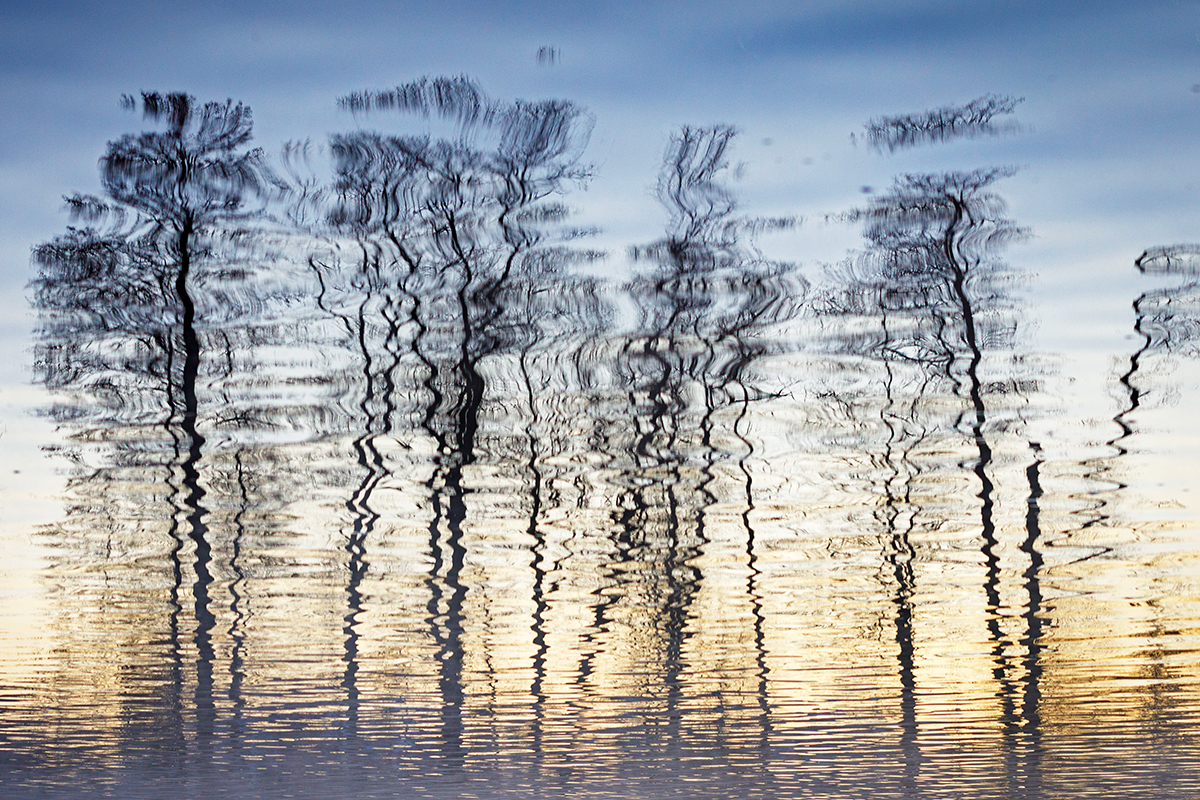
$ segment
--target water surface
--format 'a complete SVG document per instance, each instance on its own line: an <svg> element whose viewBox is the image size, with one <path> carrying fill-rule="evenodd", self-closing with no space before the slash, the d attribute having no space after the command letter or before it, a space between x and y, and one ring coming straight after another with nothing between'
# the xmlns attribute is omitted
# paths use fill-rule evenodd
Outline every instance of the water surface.
<svg viewBox="0 0 1200 800"><path fill-rule="evenodd" d="M920 77L940 41L1030 42L1071 31L1097 47L1129 20L1120 5L1066 18L1029 16L906 37L932 10L826 12L788 21L766 9L737 49L684 57L673 44L637 87L616 93L613 67L571 73L573 54L595 60L614 20L597 21L591 40L565 18L512 69L436 72L437 58L363 87L350 78L315 104L270 116L221 90L128 87L103 126L79 125L89 149L75 182L44 177L68 208L36 237L5 229L12 273L28 283L4 337L28 368L4 382L6 469L0 770L7 797L457 797L1183 797L1197 792L1200 700L1195 391L1200 373L1200 261L1190 135L1163 122L1195 111L1195 90L1154 66L1105 67L1129 83L1081 113L1079 66L1076 44L1026 67L980 55L960 82ZM858 66L862 101L767 91L802 63ZM1188 21L1190 12L1163 5L1127 31L1134 48ZM883 104L889 77L864 78L870 68L903 55L919 88ZM670 72L685 90L639 124L631 121ZM717 13L681 22L684 40L712 38ZM289 104L290 83L262 77L267 109ZM730 79L751 74L763 97L734 102ZM1122 124L1137 93L1156 130ZM23 174L14 167L4 203L16 207ZM643 34L618 36L637 61ZM38 151L76 155L66 138ZM44 18L15 12L35 34Z"/></svg>

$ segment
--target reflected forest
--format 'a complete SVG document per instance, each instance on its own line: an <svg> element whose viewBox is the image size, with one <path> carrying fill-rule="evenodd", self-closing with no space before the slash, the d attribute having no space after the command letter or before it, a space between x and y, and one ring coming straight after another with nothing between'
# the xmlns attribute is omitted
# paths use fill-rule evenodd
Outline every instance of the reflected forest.
<svg viewBox="0 0 1200 800"><path fill-rule="evenodd" d="M661 208L662 234L618 254L595 248L595 231L572 205L598 169L589 159L590 112L568 100L500 101L463 75L342 96L337 106L364 126L269 153L255 147L249 107L173 93L121 98L148 128L110 141L99 161L101 193L67 197L67 232L34 248L35 380L49 391L69 488L63 519L36 534L48 557L56 641L72 656L38 688L53 711L53 741L34 733L35 704L1 723L15 784L35 788L46 776L108 795L114 761L149 774L244 788L303 779L315 796L339 786L405 786L411 797L484 787L497 796L605 780L617 763L627 796L677 796L666 789L709 768L695 795L782 796L795 788L837 794L869 774L883 797L917 796L935 775L973 797L1051 796L1072 755L1055 749L1086 715L1079 676L1053 666L1069 647L1081 601L1068 587L1090 575L1127 508L1139 408L1170 390L1167 364L1200 354L1200 247L1153 245L1131 267L1159 282L1132 301L1133 335L1107 380L1121 407L1090 452L1049 461L1041 431L1064 413L1052 391L1055 358L1035 348L1026 274L1005 253L1034 232L1006 215L1006 164L897 176L891 186L821 220L747 214L733 185L739 131L730 125L681 126L669 135L659 172L627 191L653 194ZM879 157L963 138L1017 134L1018 98L989 94L964 105L869 120L858 134ZM1166 759L1178 758L1181 693L1193 693L1165 663L1125 699ZM855 230L859 243L834 264L775 260L760 249L771 238L813 225ZM956 724L963 740L928 744Z"/></svg>

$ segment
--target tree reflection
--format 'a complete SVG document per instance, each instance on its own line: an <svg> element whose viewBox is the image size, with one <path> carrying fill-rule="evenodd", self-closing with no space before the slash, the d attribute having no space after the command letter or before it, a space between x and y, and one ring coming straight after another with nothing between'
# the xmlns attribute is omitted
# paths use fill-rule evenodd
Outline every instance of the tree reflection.
<svg viewBox="0 0 1200 800"><path fill-rule="evenodd" d="M581 161L591 122L583 109L567 101L507 102L492 100L469 78L420 79L391 90L351 94L339 102L356 113L391 111L441 118L455 125L455 138L356 132L332 139L336 201L328 219L333 234L353 243L356 260L313 258L322 283L322 307L342 320L362 363L359 413L363 432L353 445L364 478L347 505L355 519L347 548L350 555L350 610L347 617L347 685L349 689L367 536L377 518L370 500L389 469L378 445L382 438L402 430L413 448L432 453L432 469L424 483L430 510L427 620L436 643L445 742L462 758L464 578L468 483L465 473L488 454L513 458L512 433L489 434L484 425L489 403L528 403L527 466L531 476L529 533L538 543L542 482L534 359L545 339L597 329L607 315L595 281L570 274L568 266L585 255L564 246L577 233L563 227L569 210L554 198L589 175ZM503 385L489 385L487 365L506 363L516 358L525 396L512 397ZM545 567L540 545L534 548L536 627L542 625ZM541 648L545 634L534 631Z"/></svg>
<svg viewBox="0 0 1200 800"><path fill-rule="evenodd" d="M1018 327L1017 311L1008 289L1015 276L997 253L1025 232L1004 216L1004 203L990 188L1011 169L902 176L889 191L849 217L864 224L867 247L863 254L841 266L836 284L817 304L822 313L843 321L835 329L836 350L881 370L882 397L842 395L863 431L870 431L875 418L886 438L878 455L880 501L873 515L884 530L888 579L894 586L895 636L899 649L903 742L906 753L916 754L916 687L913 619L917 550L914 538L923 527L944 525L937 498L928 496L929 470L942 468L931 456L954 446L952 439L965 434L974 454L954 466L969 467L976 481L989 631L995 647L996 679L1008 686L1005 636L1000 623L1000 569L992 471L995 460L992 438L1003 428L1004 397L1030 385L1014 373L1000 380L984 381L984 363L989 353L1012 352ZM1030 590L1030 609L1038 593L1035 574ZM916 780L916 765L910 761L909 784ZM1027 539L1026 551L1033 553L1033 542Z"/></svg>
<svg viewBox="0 0 1200 800"><path fill-rule="evenodd" d="M922 632L956 620L924 595L938 569L938 593L984 608L983 658L991 680L962 689L964 704L995 704L995 717L967 709L1004 738L1009 780L1037 782L1049 600L1043 597L1043 448L1025 439L1025 407L1036 390L1004 246L1022 236L995 189L1009 169L908 175L845 218L863 227L863 249L830 271L831 284L815 297L794 266L763 257L755 237L794 222L745 218L724 178L737 133L730 126L682 127L670 139L655 188L668 220L660 239L632 249L633 275L621 284L586 275L589 260L563 197L589 175L583 159L591 118L569 101L499 102L465 78L431 78L342 98L346 110L416 116L445 136L355 130L330 139L331 182L292 181L291 231L270 231L263 207L276 182L249 141L249 112L233 103L200 105L185 95L144 95L136 105L165 130L117 139L102 162L105 195L68 201L84 224L37 249L38 379L62 398L53 411L70 436L74 506L57 537L63 572L102 565L97 606L118 618L143 666L122 735L154 737L185 767L218 760L202 748L247 744L245 762L288 748L325 770L331 758L383 753L389 776L487 774L489 758L534 768L539 781L573 745L595 746L593 765L567 765L577 775L669 774L691 746L722 768L784 766L754 787L768 793L798 776L791 748L868 748L899 738L906 794L919 793L920 772L938 759L918 725L935 670L922 671ZM1120 380L1130 397L1112 445L1124 454L1152 355L1196 352L1196 249L1154 248L1138 261L1144 271L1183 276L1183 288L1147 291L1134 304L1141 344ZM825 610L805 590L845 599L858 579L868 588L811 630L822 652L852 653L840 620L866 615L890 667L832 688L792 632ZM898 683L898 711L883 701L882 724L821 731L842 689L871 690L877 681ZM786 485L818 458L845 459L813 480L841 483L852 502L766 498L762 473ZM823 325L829 374L795 369L806 313ZM846 516L853 530L846 550L815 557L800 538L822 536L822 514ZM287 524L306 533L305 551L268 554ZM792 380L829 390L799 409L780 387ZM635 739L663 748L627 769L621 749ZM796 439L836 438L837 447L797 454ZM294 350L311 362L303 375L280 359ZM273 635L286 643L255 665ZM830 581L829 563L855 561ZM764 468L765 451L790 448Z"/></svg>
<svg viewBox="0 0 1200 800"><path fill-rule="evenodd" d="M116 512L111 523L120 528L130 519L147 519L144 491L169 506L163 513L173 545L171 552L170 638L176 691L182 686L183 654L180 634L185 545L191 543L197 680L195 704L201 730L213 726L213 634L217 618L212 607L213 557L209 516L200 474L207 440L201 425L201 387L206 358L214 349L211 329L238 317L238 287L249 275L235 257L274 182L260 151L248 148L252 127L249 107L231 102L199 104L189 95L147 93L122 99L127 108L141 107L145 119L163 123L166 129L122 136L110 143L100 163L104 197L76 195L66 199L73 216L85 224L35 249L34 302L40 316L37 373L40 381L65 399L50 412L75 431L77 464L85 463L87 441L110 442L111 452L97 457L104 466L79 474L76 485L104 497L114 485L134 489L133 507ZM138 487L137 483L164 469L163 486Z"/></svg>
<svg viewBox="0 0 1200 800"><path fill-rule="evenodd" d="M1117 466L1130 453L1130 440L1136 432L1136 417L1154 388L1146 367L1173 356L1195 357L1200 351L1200 244L1149 247L1135 261L1135 266L1143 275L1174 280L1174 284L1144 291L1133 301L1134 333L1139 345L1115 376L1122 397L1120 410L1111 418L1117 429L1116 435L1103 443L1110 452L1084 462L1088 481L1105 486L1104 492L1092 492L1086 518L1080 526L1084 529L1104 525L1112 519L1114 500L1130 486ZM1092 556L1109 552L1104 547Z"/></svg>
<svg viewBox="0 0 1200 800"><path fill-rule="evenodd" d="M1144 391L1138 386L1138 375L1146 359L1154 354L1194 356L1200 352L1200 244L1147 248L1134 264L1145 275L1171 277L1182 279L1176 285L1144 291L1132 304L1135 319L1134 330L1141 342L1139 348L1130 356L1127 370L1118 378L1127 396L1127 405L1113 418L1120 429L1120 436L1108 443L1121 456L1129 452L1123 443L1134 431L1129 418L1142 404Z"/></svg>
<svg viewBox="0 0 1200 800"><path fill-rule="evenodd" d="M747 241L753 232L791 226L793 220L754 220L736 216L737 202L721 181L735 130L727 125L704 128L684 127L672 136L659 177L657 196L671 217L665 238L632 252L641 267L627 288L639 314L634 334L622 341L616 362L628 412L607 422L606 440L618 470L614 513L616 560L606 570L620 592L597 592L595 629L608 629L621 602L634 614L649 613L657 641L641 656L655 659L646 666L661 676L668 710L679 705L684 679L686 642L690 635L693 600L704 576L695 563L708 541L710 507L729 496L728 483L740 479L750 600L753 608L760 702L766 714L761 594L752 514L755 498L746 462L755 451L744 426L750 405L771 396L755 370L766 357L783 352L782 326L797 315L806 285L790 265L764 259ZM738 477L723 467L736 459ZM769 726L764 718L759 731L765 736Z"/></svg>

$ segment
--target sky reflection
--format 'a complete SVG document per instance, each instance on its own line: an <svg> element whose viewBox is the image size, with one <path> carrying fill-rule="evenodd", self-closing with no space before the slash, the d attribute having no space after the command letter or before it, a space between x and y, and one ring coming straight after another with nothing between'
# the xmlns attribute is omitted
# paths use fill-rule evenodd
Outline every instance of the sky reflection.
<svg viewBox="0 0 1200 800"><path fill-rule="evenodd" d="M1195 422L1187 401L1197 387L1195 229L1198 13L1192 5L877 3L760 4L752 14L716 4L576 9L554 3L397 9L352 1L338 6L166 8L8 5L0 15L0 250L7 359L0 371L5 544L0 769L29 795L156 793L401 792L408 796L563 794L720 795L1040 796L1168 796L1195 783L1196 659ZM930 125L989 96L1001 104L992 137L987 118L932 136Z"/></svg>

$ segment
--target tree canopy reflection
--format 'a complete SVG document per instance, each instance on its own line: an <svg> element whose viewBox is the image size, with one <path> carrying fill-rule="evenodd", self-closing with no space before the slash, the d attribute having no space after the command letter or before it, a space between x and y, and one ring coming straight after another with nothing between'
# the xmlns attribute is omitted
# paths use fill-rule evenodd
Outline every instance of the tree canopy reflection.
<svg viewBox="0 0 1200 800"><path fill-rule="evenodd" d="M995 118L1012 114L1024 98L987 94L961 106L951 105L917 113L878 117L869 121L866 127L867 138L872 148L880 152L886 149L889 153L924 144L937 144L961 138L970 138L1016 131L1019 127L1013 122L998 124L994 123Z"/></svg>

